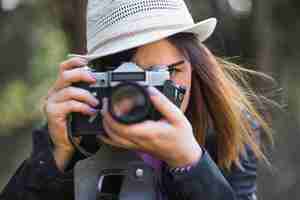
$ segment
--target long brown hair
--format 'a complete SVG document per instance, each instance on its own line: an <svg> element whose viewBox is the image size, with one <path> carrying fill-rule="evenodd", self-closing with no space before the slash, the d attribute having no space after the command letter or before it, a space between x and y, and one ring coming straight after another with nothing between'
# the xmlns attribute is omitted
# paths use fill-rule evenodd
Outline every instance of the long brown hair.
<svg viewBox="0 0 300 200"><path fill-rule="evenodd" d="M180 50L191 64L192 68L192 75L191 98L186 113L187 118L189 119L193 127L195 136L199 144L205 146L206 140L206 135L211 126L216 132L216 157L219 167L226 169L230 169L233 163L240 166L240 156L245 150L245 146L249 145L258 159L265 158L261 147L259 143L257 127L253 127L253 123L260 124L260 129L262 134L266 134L272 143L271 130L266 122L254 106L254 102L250 100L250 96L256 97L247 83L243 78L243 72L251 72L225 60L214 56L205 45L199 42L196 35L191 33L180 33L167 39ZM246 87L242 87L240 80L245 83Z"/></svg>

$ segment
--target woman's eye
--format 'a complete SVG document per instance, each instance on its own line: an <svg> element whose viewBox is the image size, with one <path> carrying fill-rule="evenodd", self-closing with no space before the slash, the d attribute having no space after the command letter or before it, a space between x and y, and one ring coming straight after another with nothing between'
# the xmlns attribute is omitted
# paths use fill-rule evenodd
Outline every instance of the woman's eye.
<svg viewBox="0 0 300 200"><path fill-rule="evenodd" d="M170 74L173 75L181 71L181 70L176 68L172 68L170 69L169 70Z"/></svg>

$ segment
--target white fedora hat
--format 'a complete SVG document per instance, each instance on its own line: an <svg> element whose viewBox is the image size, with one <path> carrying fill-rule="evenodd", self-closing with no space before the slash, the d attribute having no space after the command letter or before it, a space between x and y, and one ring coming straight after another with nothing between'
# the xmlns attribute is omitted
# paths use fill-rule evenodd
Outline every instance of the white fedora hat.
<svg viewBox="0 0 300 200"><path fill-rule="evenodd" d="M201 43L208 38L214 31L217 21L215 18L210 18L197 23L195 23L184 1L185 0L89 0L87 10L87 47L88 51L87 55L76 55L87 59L92 60L108 55L116 53L143 45L160 40L181 32L189 32L197 34Z"/></svg>

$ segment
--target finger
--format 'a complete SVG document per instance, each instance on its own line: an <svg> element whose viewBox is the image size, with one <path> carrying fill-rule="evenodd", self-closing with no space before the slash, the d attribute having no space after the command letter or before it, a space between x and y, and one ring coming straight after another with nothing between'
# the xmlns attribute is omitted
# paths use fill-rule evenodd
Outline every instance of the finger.
<svg viewBox="0 0 300 200"><path fill-rule="evenodd" d="M92 73L88 70L82 67L78 68L64 71L60 74L59 78L55 84L55 89L57 90L68 86L72 84L73 83L80 82L95 83L96 81L96 79Z"/></svg>
<svg viewBox="0 0 300 200"><path fill-rule="evenodd" d="M62 88L64 89L60 90L51 97L50 98L49 100L57 103L66 101L71 100L77 100L88 104L94 107L96 107L99 103L98 99L95 97L88 91L84 89L73 87L69 87L65 88Z"/></svg>
<svg viewBox="0 0 300 200"><path fill-rule="evenodd" d="M103 123L104 123L116 134L133 142L137 144L141 144L141 140L154 140L157 136L158 132L156 131L159 130L160 134L166 133L170 130L168 129L172 126L167 123L150 121L150 120L135 124L129 125L122 124L114 120L109 113L103 113Z"/></svg>
<svg viewBox="0 0 300 200"><path fill-rule="evenodd" d="M72 57L74 58L71 58L63 62L59 65L60 72L64 72L63 71L71 69L76 67L83 66L87 65L88 63L88 61L86 59L77 57Z"/></svg>
<svg viewBox="0 0 300 200"><path fill-rule="evenodd" d="M103 126L106 133L109 138L114 142L121 145L126 148L129 149L131 149L136 148L136 144L129 140L130 139L124 138L122 137L112 130L110 126L107 123L103 122Z"/></svg>
<svg viewBox="0 0 300 200"><path fill-rule="evenodd" d="M105 111L105 110L104 108L101 112L101 113L103 117L103 123L106 123L110 128L111 129L115 132L122 132L124 134L128 134L128 129L129 125L122 124L118 122L114 119L112 117L109 113L110 112Z"/></svg>
<svg viewBox="0 0 300 200"><path fill-rule="evenodd" d="M181 110L175 105L164 95L155 88L153 87L148 87L148 91L150 95L150 98L154 106L166 119L168 121L171 123L180 123L184 120L186 120Z"/></svg>
<svg viewBox="0 0 300 200"><path fill-rule="evenodd" d="M87 115L91 115L89 116L95 115L98 111L95 109L84 103L77 101L73 100L69 100L61 103L55 104L57 103L52 103L48 104L47 109L47 113L57 114L61 115L66 116L70 113L74 112L78 112Z"/></svg>
<svg viewBox="0 0 300 200"><path fill-rule="evenodd" d="M102 106L103 104L102 108L101 113L105 113L108 112L108 99L109 98L105 97L102 99Z"/></svg>

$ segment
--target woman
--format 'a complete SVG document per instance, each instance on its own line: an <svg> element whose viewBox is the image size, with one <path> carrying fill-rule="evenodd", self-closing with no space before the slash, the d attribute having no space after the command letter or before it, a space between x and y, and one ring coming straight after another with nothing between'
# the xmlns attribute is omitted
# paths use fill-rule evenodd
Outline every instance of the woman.
<svg viewBox="0 0 300 200"><path fill-rule="evenodd" d="M269 128L258 114L237 80L243 70L236 66L214 57L202 42L210 36L216 25L215 19L209 19L195 24L182 0L152 1L154 0L122 1L89 1L88 12L88 55L76 57L61 63L57 80L48 94L44 108L48 121L46 128L33 132L33 153L22 165L1 194L4 199L74 199L73 182L73 165L81 158L68 140L66 123L68 114L78 112L92 116L98 111L94 109L99 103L97 99L87 91L71 85L80 81L95 83L95 77L82 66L93 63L96 67L117 66L123 62L133 62L147 70L159 65L169 66L180 61L185 61L171 69L171 78L176 84L186 87L186 92L180 110L156 89L151 86L148 90L152 103L164 118L158 121L149 120L131 125L125 125L115 121L107 111L102 111L103 120L106 136L98 136L101 141L114 146L131 150L144 152L158 162L162 178L158 199L256 199L256 161L264 157L259 145L260 129L267 133ZM77 138L77 143L84 142Z"/></svg>

